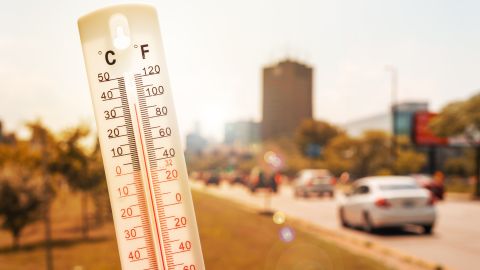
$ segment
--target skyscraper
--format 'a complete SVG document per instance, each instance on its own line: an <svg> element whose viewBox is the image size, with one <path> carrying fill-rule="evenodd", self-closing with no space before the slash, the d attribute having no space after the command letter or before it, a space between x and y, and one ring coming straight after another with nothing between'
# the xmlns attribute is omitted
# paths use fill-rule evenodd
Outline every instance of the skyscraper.
<svg viewBox="0 0 480 270"><path fill-rule="evenodd" d="M292 137L295 131L303 119L312 119L312 110L313 68L303 64L287 59L275 65L267 67L263 69L263 117L261 130L262 132L262 140L281 137Z"/></svg>

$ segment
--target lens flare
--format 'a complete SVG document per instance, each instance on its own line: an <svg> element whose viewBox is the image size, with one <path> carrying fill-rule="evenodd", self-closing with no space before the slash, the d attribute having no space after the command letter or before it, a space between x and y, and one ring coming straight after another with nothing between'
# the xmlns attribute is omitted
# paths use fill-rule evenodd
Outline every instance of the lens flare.
<svg viewBox="0 0 480 270"><path fill-rule="evenodd" d="M290 227L286 226L288 227L283 227L280 231L280 239L285 242L288 243L293 241L295 237L295 235L294 230Z"/></svg>
<svg viewBox="0 0 480 270"><path fill-rule="evenodd" d="M274 213L273 218L273 222L276 224L280 225L284 223L286 219L286 215L282 212L280 211L278 211Z"/></svg>
<svg viewBox="0 0 480 270"><path fill-rule="evenodd" d="M276 153L272 151L269 151L264 154L264 161L268 164L274 168L278 169L282 167L283 165L283 161L280 156Z"/></svg>

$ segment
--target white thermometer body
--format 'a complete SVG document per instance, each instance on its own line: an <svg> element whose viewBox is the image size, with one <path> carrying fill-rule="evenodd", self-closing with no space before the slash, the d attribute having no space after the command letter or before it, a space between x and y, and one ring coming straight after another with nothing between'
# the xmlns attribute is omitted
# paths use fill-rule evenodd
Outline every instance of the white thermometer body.
<svg viewBox="0 0 480 270"><path fill-rule="evenodd" d="M79 19L78 23L90 89L107 180L122 268L126 270L135 269L167 269L204 270L204 264L185 163L176 118L156 12L152 6L132 4L114 6L93 12Z"/></svg>

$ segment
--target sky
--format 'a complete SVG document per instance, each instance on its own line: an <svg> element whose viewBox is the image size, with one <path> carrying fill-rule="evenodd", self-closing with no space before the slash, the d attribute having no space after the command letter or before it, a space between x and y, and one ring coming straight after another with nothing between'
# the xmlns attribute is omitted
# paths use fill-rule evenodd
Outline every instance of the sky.
<svg viewBox="0 0 480 270"><path fill-rule="evenodd" d="M144 1L157 7L180 130L183 135L192 130L197 121L204 135L221 140L225 122L239 120L261 120L261 69L286 58L299 60L314 68L314 117L340 124L353 120L387 111L391 101L389 78L384 66L391 65L397 68L399 76L398 99L402 101L428 101L432 110L438 110L450 101L471 97L480 87L480 1L407 0L321 1L296 0L186 1ZM89 0L75 1L12 1L0 0L0 118L8 131L18 131L26 121L40 119L56 131L82 122L95 123L76 20L81 16L98 8L126 1Z"/></svg>

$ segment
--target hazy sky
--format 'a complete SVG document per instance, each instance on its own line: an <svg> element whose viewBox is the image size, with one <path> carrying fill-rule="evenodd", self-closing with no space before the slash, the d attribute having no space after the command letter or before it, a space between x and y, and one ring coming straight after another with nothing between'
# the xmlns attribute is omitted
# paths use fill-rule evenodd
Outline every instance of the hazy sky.
<svg viewBox="0 0 480 270"><path fill-rule="evenodd" d="M205 134L220 138L223 133L223 122L234 120L261 119L261 68L288 56L306 62L315 68L314 85L314 117L341 123L387 110L390 100L389 77L385 70L387 63L396 66L399 71L399 100L428 100L434 110L454 99L466 98L480 88L480 1L405 1L354 1L284 1L274 0L232 1L187 1L147 1L157 7L180 126L183 133L192 130L194 121L199 121ZM1 0L0 17L0 116L9 130L18 129L24 121L40 117L55 130L84 121L93 122L93 115L76 21L79 16L103 6L124 1L11 1Z"/></svg>

